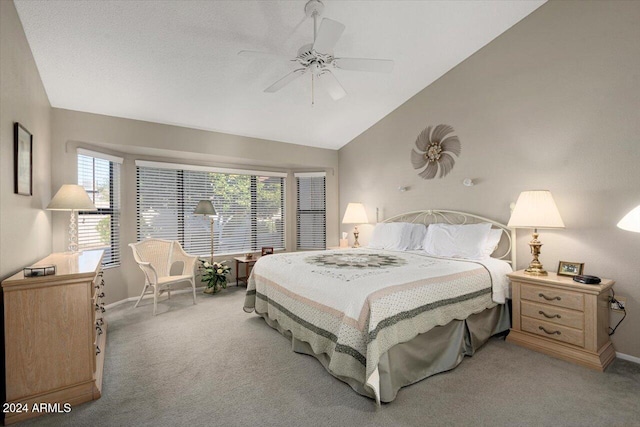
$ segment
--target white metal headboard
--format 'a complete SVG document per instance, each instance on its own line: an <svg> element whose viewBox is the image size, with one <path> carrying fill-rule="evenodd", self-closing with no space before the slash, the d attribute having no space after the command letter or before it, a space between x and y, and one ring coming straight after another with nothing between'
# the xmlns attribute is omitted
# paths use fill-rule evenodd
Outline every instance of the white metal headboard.
<svg viewBox="0 0 640 427"><path fill-rule="evenodd" d="M381 222L387 223L392 222L400 222L421 223L426 225L438 223L459 224L470 224L484 222L492 224L492 228L500 229L503 231L501 240L493 256L495 258L502 259L508 262L515 268L516 266L516 246L515 231L510 229L505 225L487 218L464 212L434 209L428 210L416 211L400 214L387 219Z"/></svg>

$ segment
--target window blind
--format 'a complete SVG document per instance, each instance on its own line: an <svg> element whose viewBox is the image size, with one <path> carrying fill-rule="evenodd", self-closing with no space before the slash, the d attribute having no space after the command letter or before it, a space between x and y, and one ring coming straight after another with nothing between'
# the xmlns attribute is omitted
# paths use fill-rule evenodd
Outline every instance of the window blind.
<svg viewBox="0 0 640 427"><path fill-rule="evenodd" d="M120 172L122 159L109 156L111 160L92 156L79 150L77 157L77 168L78 184L84 188L98 210L94 212L80 211L78 215L78 246L80 250L103 249L105 253L103 260L103 267L114 267L120 265Z"/></svg>
<svg viewBox="0 0 640 427"><path fill-rule="evenodd" d="M143 166L137 165L137 221L138 240L152 237L179 241L187 252L195 255L210 256L210 218L192 214L200 200L211 200L218 214L214 218L214 253L219 255L257 251L263 246L271 246L277 249L284 249L284 177L278 176L214 172L187 167L179 169L173 165L169 168Z"/></svg>
<svg viewBox="0 0 640 427"><path fill-rule="evenodd" d="M297 223L297 249L326 249L326 178L325 173L300 173L295 175L296 179L297 193L296 221Z"/></svg>

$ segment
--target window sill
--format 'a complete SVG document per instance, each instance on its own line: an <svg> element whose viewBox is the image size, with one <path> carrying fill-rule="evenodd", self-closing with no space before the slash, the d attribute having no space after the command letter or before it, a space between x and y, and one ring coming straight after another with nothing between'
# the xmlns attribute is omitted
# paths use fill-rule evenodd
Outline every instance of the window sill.
<svg viewBox="0 0 640 427"><path fill-rule="evenodd" d="M257 251L237 252L220 254L214 253L214 258L231 257L245 256L247 253L251 253L259 256L260 252L259 250ZM282 249L274 249L275 254L276 253L284 253L288 251L284 248L280 248ZM203 255L197 255L198 257L203 259L206 258L211 258L211 255L205 254Z"/></svg>

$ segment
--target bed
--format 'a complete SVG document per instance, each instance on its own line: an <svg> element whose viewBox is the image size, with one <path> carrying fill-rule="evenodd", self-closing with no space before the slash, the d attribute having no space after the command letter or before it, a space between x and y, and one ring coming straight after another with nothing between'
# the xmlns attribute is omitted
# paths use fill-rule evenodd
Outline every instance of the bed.
<svg viewBox="0 0 640 427"><path fill-rule="evenodd" d="M486 224L500 236L491 256L479 260L428 255L424 250L400 250L353 248L313 252L294 252L267 256L259 259L250 276L243 310L258 314L272 327L291 339L293 351L314 356L334 376L350 385L355 391L379 402L392 402L401 388L435 374L455 368L466 356L470 356L493 335L508 330L510 324L507 303L509 285L506 275L515 263L514 239L511 231L503 224L468 213L440 210L426 210L399 215L382 222L404 228L406 224Z"/></svg>

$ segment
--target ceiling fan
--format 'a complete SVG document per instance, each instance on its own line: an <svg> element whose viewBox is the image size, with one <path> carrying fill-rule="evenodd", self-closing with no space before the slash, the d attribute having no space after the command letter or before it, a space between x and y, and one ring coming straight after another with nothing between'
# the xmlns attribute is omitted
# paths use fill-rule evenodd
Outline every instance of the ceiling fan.
<svg viewBox="0 0 640 427"><path fill-rule="evenodd" d="M298 63L299 67L283 77L264 90L264 92L273 93L278 91L300 77L306 74L311 74L312 96L312 106L314 103L314 85L316 78L335 101L345 97L346 92L331 70L336 68L346 70L391 73L394 65L393 60L360 58L347 58L335 57L333 53L334 48L345 29L344 25L336 21L327 18L323 18L318 29L317 18L323 13L324 5L320 0L309 0L305 6L306 17L312 17L314 21L314 41L299 48L296 57L292 59L279 54L244 50L238 52L239 56L254 58L285 58L289 61Z"/></svg>

